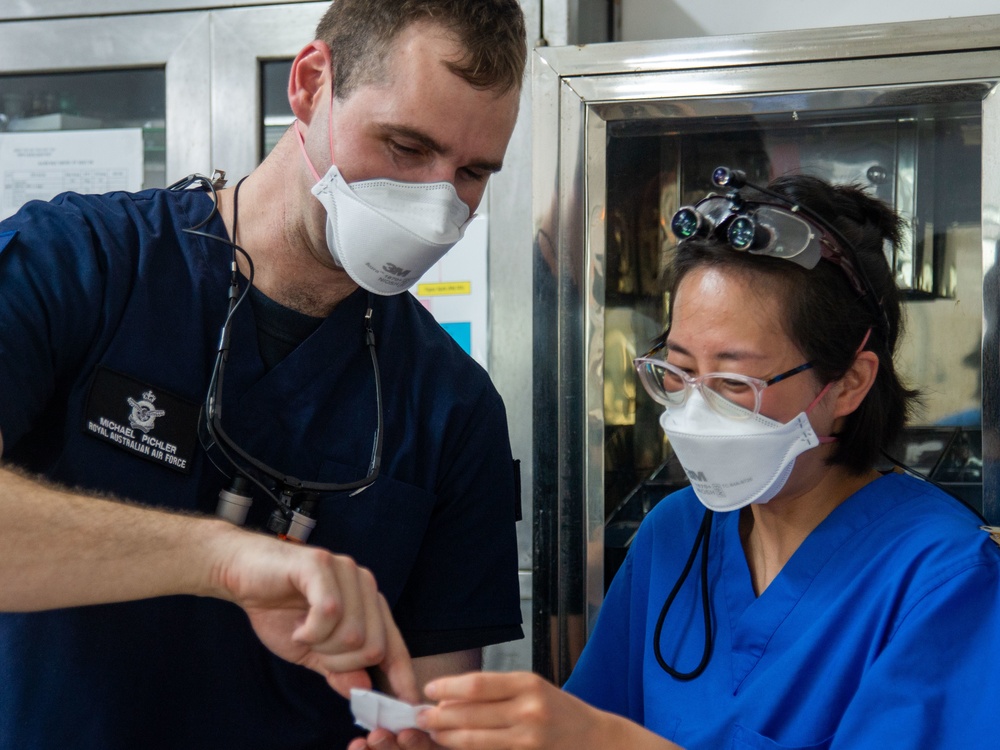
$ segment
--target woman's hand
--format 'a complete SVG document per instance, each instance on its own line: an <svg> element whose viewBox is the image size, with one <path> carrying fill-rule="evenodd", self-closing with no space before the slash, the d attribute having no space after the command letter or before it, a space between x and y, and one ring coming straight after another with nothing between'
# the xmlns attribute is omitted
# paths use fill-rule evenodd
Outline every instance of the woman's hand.
<svg viewBox="0 0 1000 750"><path fill-rule="evenodd" d="M420 714L418 721L437 743L458 750L577 750L588 748L608 749L614 746L614 725L625 720L597 710L532 673L474 673L437 679L427 685L425 692L429 699L438 701L438 705Z"/></svg>
<svg viewBox="0 0 1000 750"><path fill-rule="evenodd" d="M408 729L396 736L382 729L371 733L366 740L355 740L347 750L480 750L610 750L617 748L631 750L681 750L676 744L656 735L628 719L596 709L534 674L525 672L499 673L473 672L461 675L439 678L427 684L425 691L428 698L439 701L437 705L420 713L417 720L424 732Z"/></svg>
<svg viewBox="0 0 1000 750"><path fill-rule="evenodd" d="M425 694L440 703L418 715L418 723L428 734L408 729L397 736L380 729L348 746L348 750L437 750L443 747L459 750L581 750L586 747L607 748L597 730L604 714L562 691L536 675L529 673L494 673L472 672L462 675L439 678L426 685Z"/></svg>

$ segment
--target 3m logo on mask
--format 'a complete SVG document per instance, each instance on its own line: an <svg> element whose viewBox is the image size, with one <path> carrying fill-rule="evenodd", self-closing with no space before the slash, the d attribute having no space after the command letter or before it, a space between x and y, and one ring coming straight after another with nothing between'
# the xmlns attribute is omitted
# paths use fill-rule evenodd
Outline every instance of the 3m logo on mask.
<svg viewBox="0 0 1000 750"><path fill-rule="evenodd" d="M410 270L401 268L391 263L386 263L381 267L385 272L401 278L405 278L410 274Z"/></svg>
<svg viewBox="0 0 1000 750"><path fill-rule="evenodd" d="M725 488L717 482L711 482L703 471L691 470L684 469L685 473L691 482L699 498L708 497L716 497L723 498L726 494Z"/></svg>

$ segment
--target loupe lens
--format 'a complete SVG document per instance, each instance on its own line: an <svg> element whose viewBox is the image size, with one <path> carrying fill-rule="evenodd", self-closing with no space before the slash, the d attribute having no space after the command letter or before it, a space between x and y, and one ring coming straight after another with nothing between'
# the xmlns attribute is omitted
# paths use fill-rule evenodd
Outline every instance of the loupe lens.
<svg viewBox="0 0 1000 750"><path fill-rule="evenodd" d="M746 176L744 172L723 167L718 167L713 171L712 180L715 185L719 187L738 189L742 187L746 184Z"/></svg>
<svg viewBox="0 0 1000 750"><path fill-rule="evenodd" d="M671 229L674 235L681 240L689 239L697 233L701 222L699 215L695 210L689 207L685 207L678 210L674 215L671 221Z"/></svg>
<svg viewBox="0 0 1000 750"><path fill-rule="evenodd" d="M741 216L734 219L730 225L728 231L728 239L730 244L734 249L743 251L750 249L754 242L756 234L756 226L751 218L745 216Z"/></svg>
<svg viewBox="0 0 1000 750"><path fill-rule="evenodd" d="M718 167L713 171L712 178L713 184L719 187L724 187L728 186L732 172L727 167Z"/></svg>

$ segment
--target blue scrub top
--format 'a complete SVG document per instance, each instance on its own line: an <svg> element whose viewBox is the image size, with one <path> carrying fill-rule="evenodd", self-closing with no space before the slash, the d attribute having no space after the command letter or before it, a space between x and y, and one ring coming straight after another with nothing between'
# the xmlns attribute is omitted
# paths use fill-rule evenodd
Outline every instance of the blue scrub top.
<svg viewBox="0 0 1000 750"><path fill-rule="evenodd" d="M929 484L892 473L869 484L834 510L806 539L765 591L755 597L738 530L739 511L714 515L711 539L709 574L715 645L706 672L687 683L670 677L656 662L651 641L661 608L686 562L704 510L689 487L661 501L644 521L602 607L595 629L565 689L602 709L626 716L689 750L808 748L995 748L1000 674L992 657L1000 631L1000 552L970 512ZM704 641L698 567L700 557L665 619L660 644L665 661L679 671L691 671L700 662Z"/></svg>
<svg viewBox="0 0 1000 750"><path fill-rule="evenodd" d="M197 437L198 414L212 370L227 304L231 249L224 243L183 233L209 215L212 199L201 191L66 195L48 203L31 203L0 225L0 424L7 460L67 485L97 490L159 506L212 513L227 478L207 459ZM321 499L311 542L351 556L373 571L414 656L468 649L521 636L515 532L516 480L502 402L482 368L466 355L410 294L375 298L373 320L383 388L385 430L381 477L356 497L333 495ZM189 596L30 614L0 614L0 748L339 748L358 733L343 702L318 675L274 657L259 644L240 608L221 601ZM258 350L252 306L247 301L236 310L221 416L226 432L246 451L287 474L318 482L348 482L366 476L376 422L374 379L362 323L369 297L361 290L340 304L315 332L274 368L265 368ZM247 525L262 528L274 505L257 496ZM226 229L217 216L204 230L226 238Z"/></svg>

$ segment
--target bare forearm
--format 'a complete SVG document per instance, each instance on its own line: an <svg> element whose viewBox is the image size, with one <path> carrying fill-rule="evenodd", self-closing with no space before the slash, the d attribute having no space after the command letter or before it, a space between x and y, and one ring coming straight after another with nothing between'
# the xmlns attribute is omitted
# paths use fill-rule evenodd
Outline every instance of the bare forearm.
<svg viewBox="0 0 1000 750"><path fill-rule="evenodd" d="M278 656L317 671L343 696L353 687L371 687L367 669L376 666L386 675L391 691L411 702L420 700L412 665L402 638L371 572L344 556L239 529L223 521L168 512L75 493L0 467L0 548L0 570L7 581L0 589L0 611L28 611L112 602L176 594L211 596L234 602L244 609L259 639Z"/></svg>
<svg viewBox="0 0 1000 750"><path fill-rule="evenodd" d="M0 567L6 579L0 590L0 610L25 611L183 593L221 595L213 586L213 567L219 539L236 530L219 521L182 516L81 494L48 485L7 468L0 468L0 557Z"/></svg>
<svg viewBox="0 0 1000 750"><path fill-rule="evenodd" d="M615 748L622 748L622 750L684 750L680 746L673 742L653 733L644 727L620 716L609 714L604 714L604 730L605 744L594 744L593 747L608 750Z"/></svg>
<svg viewBox="0 0 1000 750"><path fill-rule="evenodd" d="M640 724L622 716L594 708L588 705L586 710L590 717L578 719L582 725L588 721L592 724L586 733L586 740L568 743L576 750L684 750L681 746L651 731Z"/></svg>

